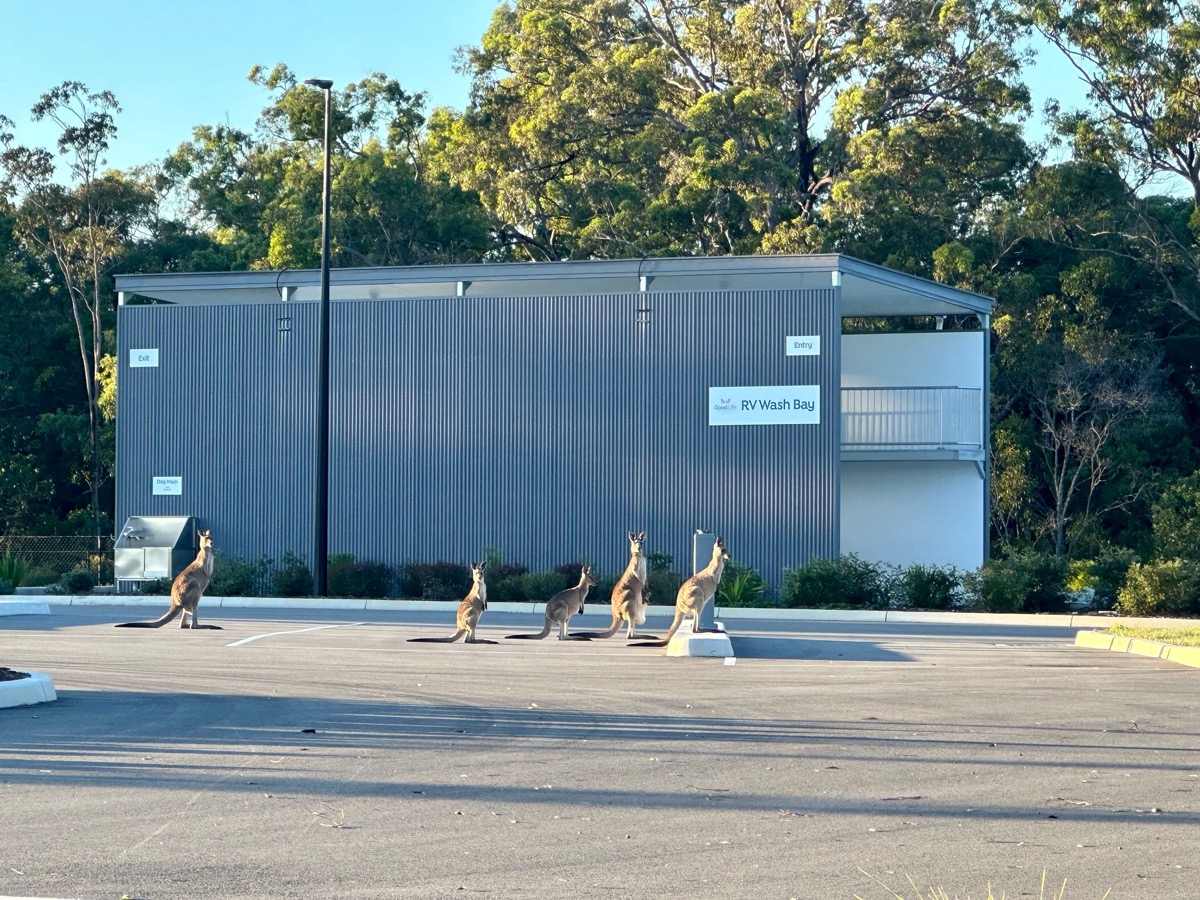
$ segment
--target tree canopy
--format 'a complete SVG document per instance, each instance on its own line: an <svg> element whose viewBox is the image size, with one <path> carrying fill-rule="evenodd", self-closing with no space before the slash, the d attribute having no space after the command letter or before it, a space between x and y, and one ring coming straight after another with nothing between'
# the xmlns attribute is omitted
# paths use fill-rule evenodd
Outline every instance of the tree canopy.
<svg viewBox="0 0 1200 900"><path fill-rule="evenodd" d="M439 170L478 196L498 221L502 240L528 259L817 251L840 240L865 246L881 219L874 198L882 186L900 189L884 219L899 219L912 236L933 226L937 237L960 232L974 210L1019 176L1029 161L1015 118L1028 110L1028 93L1018 78L1023 56L1014 50L1025 27L1004 3L903 3L671 0L667 2L592 0L521 0L499 8L479 47L467 52L461 64L473 79L472 101L464 112L443 111L430 122L430 141Z"/></svg>

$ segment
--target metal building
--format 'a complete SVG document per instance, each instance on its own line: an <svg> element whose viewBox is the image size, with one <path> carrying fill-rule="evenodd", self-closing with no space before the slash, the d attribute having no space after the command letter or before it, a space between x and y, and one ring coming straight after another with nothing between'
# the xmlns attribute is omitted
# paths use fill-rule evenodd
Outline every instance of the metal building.
<svg viewBox="0 0 1200 900"><path fill-rule="evenodd" d="M786 567L847 552L894 563L939 562L970 568L983 563L987 542L987 337L991 300L837 254L344 269L331 272L329 551L388 564L479 559L488 547L535 570L582 558L615 575L627 561L626 531L647 530L649 550L669 552L684 571L696 528L721 533L735 558L778 584ZM133 515L194 515L228 555L279 560L288 552L307 558L313 545L318 270L117 276L119 360L116 522ZM979 331L842 335L846 317L977 316Z"/></svg>

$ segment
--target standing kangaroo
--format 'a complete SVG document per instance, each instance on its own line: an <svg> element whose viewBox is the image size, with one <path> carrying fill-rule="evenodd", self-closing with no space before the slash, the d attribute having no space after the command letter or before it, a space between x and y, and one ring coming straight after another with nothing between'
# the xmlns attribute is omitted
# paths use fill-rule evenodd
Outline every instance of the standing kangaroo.
<svg viewBox="0 0 1200 900"><path fill-rule="evenodd" d="M627 640L638 638L654 639L652 635L636 635L636 626L644 624L647 604L646 580L647 576L647 564L643 549L646 535L644 531L635 535L631 530L627 535L630 546L630 561L612 591L611 602L613 619L610 628L603 632L586 632L576 633L571 636L590 638L609 638L619 630L623 622L627 624Z"/></svg>
<svg viewBox="0 0 1200 900"><path fill-rule="evenodd" d="M588 640L589 636L566 633L570 618L583 610L589 589L598 583L592 572L591 567L584 565L582 569L579 583L574 587L558 592L547 601L545 609L545 625L540 633L532 634L507 635L507 639L524 639L537 640L545 638L550 634L552 627L558 627L558 640Z"/></svg>
<svg viewBox="0 0 1200 900"><path fill-rule="evenodd" d="M171 588L171 604L167 613L155 621L122 623L115 627L160 628L182 613L180 628L223 630L221 626L198 624L197 608L202 596L212 577L214 559L212 534L209 530L199 532L200 549L196 558L175 579Z"/></svg>
<svg viewBox="0 0 1200 900"><path fill-rule="evenodd" d="M407 639L411 642L453 643L465 635L465 643L484 644L496 644L496 641L480 639L476 637L476 629L483 611L487 608L487 588L484 576L486 560L477 564L472 561L471 566L473 582L471 589L458 608L456 621L457 629L453 636L438 638L428 637Z"/></svg>
<svg viewBox="0 0 1200 900"><path fill-rule="evenodd" d="M722 538L718 537L714 545L712 558L706 567L685 581L681 586L677 594L675 617L666 636L661 640L636 643L630 646L647 647L663 647L667 645L680 626L685 616L693 616L692 633L715 632L719 629L701 629L700 624L701 614L706 604L714 597L722 575L725 563L730 557Z"/></svg>

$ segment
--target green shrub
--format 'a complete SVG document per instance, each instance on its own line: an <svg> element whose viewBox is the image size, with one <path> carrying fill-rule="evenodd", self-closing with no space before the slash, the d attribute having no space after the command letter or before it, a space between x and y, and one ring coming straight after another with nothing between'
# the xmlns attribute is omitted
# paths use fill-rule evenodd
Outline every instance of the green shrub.
<svg viewBox="0 0 1200 900"><path fill-rule="evenodd" d="M554 566L552 570L570 580L570 586L575 586L579 581L582 569L586 565L592 565L585 560L578 560L564 563Z"/></svg>
<svg viewBox="0 0 1200 900"><path fill-rule="evenodd" d="M1007 558L995 559L976 572L964 576L963 583L973 609L990 612L1048 612L1066 610L1067 600L1065 592L1068 565L1065 558L1030 550L1016 551Z"/></svg>
<svg viewBox="0 0 1200 900"><path fill-rule="evenodd" d="M782 605L787 608L881 608L886 606L888 597L888 580L885 569L882 565L865 562L852 553L834 560L819 558L813 559L799 567L786 569L781 594Z"/></svg>
<svg viewBox="0 0 1200 900"><path fill-rule="evenodd" d="M271 580L271 560L264 555L252 562L236 556L225 559L218 548L215 559L213 575L207 593L216 596L259 596L267 593Z"/></svg>
<svg viewBox="0 0 1200 900"><path fill-rule="evenodd" d="M1097 579L1092 573L1092 560L1069 560L1065 588L1069 592L1080 592L1086 590L1094 590Z"/></svg>
<svg viewBox="0 0 1200 900"><path fill-rule="evenodd" d="M1172 559L1141 564L1135 563L1129 568L1125 584L1118 593L1117 611L1132 616L1190 616L1200 614L1200 565L1193 560Z"/></svg>
<svg viewBox="0 0 1200 900"><path fill-rule="evenodd" d="M610 605L612 592L615 588L617 579L613 576L598 575L593 571L593 575L597 580L597 584L591 587L587 596L587 602L589 606L593 606L597 608L601 605Z"/></svg>
<svg viewBox="0 0 1200 900"><path fill-rule="evenodd" d="M1030 580L1026 574L996 560L978 570L964 574L963 585L970 608L976 611L1000 613L1014 613L1023 611Z"/></svg>
<svg viewBox="0 0 1200 900"><path fill-rule="evenodd" d="M398 583L400 596L436 600L461 599L466 596L472 584L472 576L469 567L459 564L441 561L433 564L415 563L408 563L401 567Z"/></svg>
<svg viewBox="0 0 1200 900"><path fill-rule="evenodd" d="M15 587L12 582L4 578L0 577L0 595L7 595L15 593Z"/></svg>
<svg viewBox="0 0 1200 900"><path fill-rule="evenodd" d="M529 570L522 565L498 562L494 563L489 560L485 573L485 580L490 594L496 590L505 580L526 574Z"/></svg>
<svg viewBox="0 0 1200 900"><path fill-rule="evenodd" d="M1067 598L1065 592L1067 569L1067 560L1063 557L1032 551L1027 551L1011 555L1009 564L1028 573L1028 591L1024 606L1024 612L1057 612L1067 609Z"/></svg>
<svg viewBox="0 0 1200 900"><path fill-rule="evenodd" d="M344 554L330 557L328 565L328 587L330 596L360 598L379 598L389 596L393 580L393 571L387 566L379 563L367 561L357 561L353 555Z"/></svg>
<svg viewBox="0 0 1200 900"><path fill-rule="evenodd" d="M485 580L490 593L498 584L506 579L527 573L529 569L523 565L504 562L499 548L491 545L485 547L485 560L486 564Z"/></svg>
<svg viewBox="0 0 1200 900"><path fill-rule="evenodd" d="M415 569L416 564L408 563L400 566L397 571L397 579L396 586L398 594L401 598L417 598L421 596L421 582L419 574Z"/></svg>
<svg viewBox="0 0 1200 900"><path fill-rule="evenodd" d="M314 591L313 577L305 559L289 551L284 556L282 567L275 570L271 575L272 595L282 597L298 597L311 596Z"/></svg>
<svg viewBox="0 0 1200 900"><path fill-rule="evenodd" d="M768 586L753 567L745 566L727 561L714 604L719 607L740 608L761 607L767 605Z"/></svg>
<svg viewBox="0 0 1200 900"><path fill-rule="evenodd" d="M76 595L88 594L96 585L96 578L94 573L88 569L78 568L63 574L53 590L55 594Z"/></svg>
<svg viewBox="0 0 1200 900"><path fill-rule="evenodd" d="M1181 558L1187 560L1200 561L1200 471L1175 482L1164 491L1152 508L1151 514L1154 545L1158 556L1167 559Z"/></svg>
<svg viewBox="0 0 1200 900"><path fill-rule="evenodd" d="M18 587L22 586L29 572L30 565L27 558L8 552L0 559L0 582L6 582L10 588L2 593L12 593Z"/></svg>
<svg viewBox="0 0 1200 900"><path fill-rule="evenodd" d="M170 594L173 582L171 578L165 577L161 578L145 580L138 583L138 593L146 595L153 595L158 596Z"/></svg>
<svg viewBox="0 0 1200 900"><path fill-rule="evenodd" d="M681 575L673 569L673 555L663 552L655 552L647 555L647 577L643 592L643 598L646 603L671 606L675 604L678 591L683 579Z"/></svg>
<svg viewBox="0 0 1200 900"><path fill-rule="evenodd" d="M1090 589L1094 591L1093 607L1100 609L1110 609L1115 602L1131 565L1140 561L1135 551L1125 548L1108 546L1103 548L1095 559L1072 561L1068 569L1069 575L1066 586L1071 591Z"/></svg>
<svg viewBox="0 0 1200 900"><path fill-rule="evenodd" d="M962 584L962 576L954 566L945 566L914 564L901 571L894 581L893 593L899 606L927 610L948 610L958 605Z"/></svg>
<svg viewBox="0 0 1200 900"><path fill-rule="evenodd" d="M661 551L650 553L646 555L647 567L647 572L660 571L671 571L673 567L674 562L672 554Z"/></svg>
<svg viewBox="0 0 1200 900"><path fill-rule="evenodd" d="M576 568L574 579L556 571L522 574L507 579L499 585L494 600L501 602L520 602L543 603L558 592L572 586L578 582L579 572ZM489 590L489 600L494 598Z"/></svg>

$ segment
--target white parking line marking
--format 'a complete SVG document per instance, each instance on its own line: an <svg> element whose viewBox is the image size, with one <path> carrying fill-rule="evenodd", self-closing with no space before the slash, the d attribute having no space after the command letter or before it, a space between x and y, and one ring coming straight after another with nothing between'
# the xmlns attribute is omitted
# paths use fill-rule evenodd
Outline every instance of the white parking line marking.
<svg viewBox="0 0 1200 900"><path fill-rule="evenodd" d="M227 644L228 647L236 647L265 638L323 630L334 628L354 627L360 625L367 624L360 622L343 624L318 626L296 630L275 632L257 635Z"/></svg>

